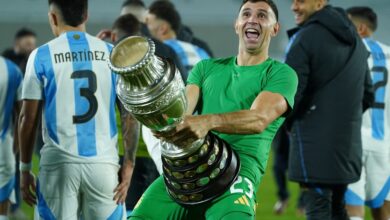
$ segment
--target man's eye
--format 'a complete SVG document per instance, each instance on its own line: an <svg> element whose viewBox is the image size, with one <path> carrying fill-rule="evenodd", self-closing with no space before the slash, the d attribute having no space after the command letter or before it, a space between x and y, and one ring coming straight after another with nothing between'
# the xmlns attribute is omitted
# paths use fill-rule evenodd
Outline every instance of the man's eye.
<svg viewBox="0 0 390 220"><path fill-rule="evenodd" d="M266 14L262 13L261 12L258 16L258 17L263 19L267 17Z"/></svg>

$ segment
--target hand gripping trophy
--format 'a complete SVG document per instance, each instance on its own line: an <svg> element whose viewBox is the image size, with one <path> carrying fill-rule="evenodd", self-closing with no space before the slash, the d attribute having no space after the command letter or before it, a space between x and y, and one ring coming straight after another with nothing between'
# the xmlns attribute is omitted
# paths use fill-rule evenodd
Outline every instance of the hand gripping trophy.
<svg viewBox="0 0 390 220"><path fill-rule="evenodd" d="M120 100L128 111L132 113L140 123L155 131L168 131L179 123L186 112L187 102L185 95L185 87L179 71L170 60L159 57L154 54L155 48L153 41L143 37L133 36L124 39L115 46L110 54L109 67L120 76L117 85L117 93ZM238 156L227 143L210 132L205 138L193 141L186 146L178 146L162 141L161 146L164 179L167 191L176 202L183 205L193 205L203 203L211 200L224 193L236 179L240 166Z"/></svg>

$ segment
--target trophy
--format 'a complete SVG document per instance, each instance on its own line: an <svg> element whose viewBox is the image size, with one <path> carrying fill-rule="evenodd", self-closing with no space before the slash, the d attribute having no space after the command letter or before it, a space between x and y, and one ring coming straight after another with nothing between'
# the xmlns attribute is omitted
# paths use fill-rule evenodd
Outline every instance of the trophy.
<svg viewBox="0 0 390 220"><path fill-rule="evenodd" d="M168 131L180 123L186 111L187 105L185 94L185 88L180 73L172 61L155 55L155 46L152 40L137 36L133 36L121 40L113 49L110 55L108 64L111 70L120 75L117 84L117 95L124 106L141 124L155 131ZM192 205L204 203L222 195L235 180L239 172L240 164L238 156L226 142L210 131L205 138L189 142L186 146L176 146L170 143L161 141L161 147L164 179L168 195L178 203L184 205Z"/></svg>

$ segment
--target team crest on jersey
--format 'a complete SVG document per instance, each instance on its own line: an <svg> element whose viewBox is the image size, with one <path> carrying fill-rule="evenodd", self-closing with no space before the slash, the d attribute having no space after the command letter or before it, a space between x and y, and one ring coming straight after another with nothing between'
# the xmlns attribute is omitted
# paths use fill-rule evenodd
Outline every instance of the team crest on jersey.
<svg viewBox="0 0 390 220"><path fill-rule="evenodd" d="M73 37L75 40L79 40L80 39L80 35L78 34L74 34Z"/></svg>

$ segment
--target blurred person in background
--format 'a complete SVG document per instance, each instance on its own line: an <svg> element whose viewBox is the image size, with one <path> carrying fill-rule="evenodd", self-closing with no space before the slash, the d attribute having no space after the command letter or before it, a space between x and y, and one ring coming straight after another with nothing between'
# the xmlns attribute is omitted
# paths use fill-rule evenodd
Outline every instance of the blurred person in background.
<svg viewBox="0 0 390 220"><path fill-rule="evenodd" d="M10 204L16 202L15 194L16 176L16 169L15 155L18 150L18 126L17 122L21 104L21 99L22 81L23 77L19 67L11 61L0 56L0 220L7 220L9 212ZM26 218L20 214L16 216L13 212L14 217L18 217L18 220Z"/></svg>
<svg viewBox="0 0 390 220"><path fill-rule="evenodd" d="M367 62L368 52L344 10L330 6L327 0L293 0L291 6L297 27L288 31L290 39L285 62L297 72L299 80L298 89L295 99L296 105L293 112L289 117L287 126L290 130L290 147L288 171L290 180L298 182L305 194L304 199L306 217L310 220L349 220L345 207L344 195L348 184L359 180L362 166L361 124L363 111L371 105L373 98L371 83Z"/></svg>
<svg viewBox="0 0 390 220"><path fill-rule="evenodd" d="M345 196L346 198L347 210L351 220L363 220L365 215L364 205L370 207L373 219L378 220L386 220L390 219L390 214L386 210L386 206L389 206L390 201L390 197L386 198L390 190L390 89L388 85L389 72L390 68L390 47L374 39L373 35L378 26L377 15L372 8L365 6L355 6L347 9L347 13L352 21L370 54L368 58L368 63L374 87L375 97L374 104L364 113L362 125L363 167L362 173L359 181L349 185Z"/></svg>
<svg viewBox="0 0 390 220"><path fill-rule="evenodd" d="M19 66L19 67L24 75L26 67L26 66L28 58L30 54L36 47L36 37L37 37L35 32L27 28L22 28L16 32L14 39L14 43L13 48L6 49L3 53L2 55L12 61Z"/></svg>

